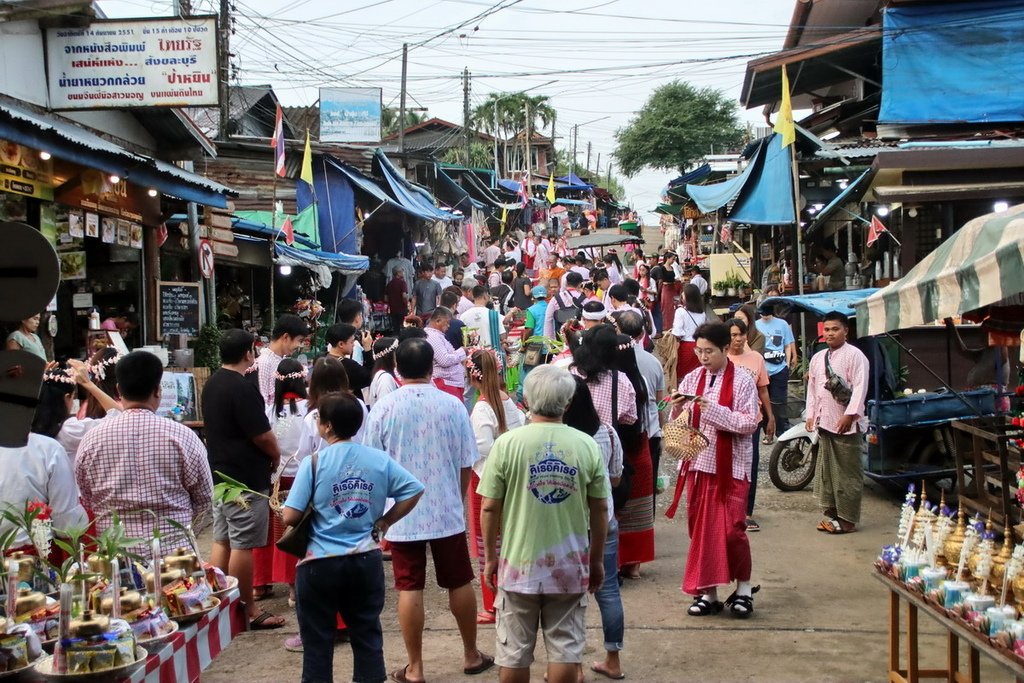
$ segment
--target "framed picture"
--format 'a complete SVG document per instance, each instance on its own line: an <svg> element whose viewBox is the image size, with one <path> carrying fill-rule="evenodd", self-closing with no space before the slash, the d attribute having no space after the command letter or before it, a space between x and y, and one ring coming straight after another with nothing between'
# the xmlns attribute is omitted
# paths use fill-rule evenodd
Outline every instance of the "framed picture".
<svg viewBox="0 0 1024 683"><path fill-rule="evenodd" d="M113 244L116 239L116 228L117 220L112 218L103 217L101 222L102 230L102 243Z"/></svg>
<svg viewBox="0 0 1024 683"><path fill-rule="evenodd" d="M81 238L85 236L84 227L84 213L80 210L70 210L67 217L68 223L68 233L73 238Z"/></svg>
<svg viewBox="0 0 1024 683"><path fill-rule="evenodd" d="M130 221L118 219L117 222L117 244L120 246L129 246L130 242Z"/></svg>
<svg viewBox="0 0 1024 683"><path fill-rule="evenodd" d="M760 245L760 257L762 261L772 261L772 246L770 242L765 242Z"/></svg>
<svg viewBox="0 0 1024 683"><path fill-rule="evenodd" d="M138 224L132 223L130 226L130 247L137 249L142 249L143 231L142 226Z"/></svg>
<svg viewBox="0 0 1024 683"><path fill-rule="evenodd" d="M86 251L69 251L58 253L60 267L61 279L64 280L86 279Z"/></svg>
<svg viewBox="0 0 1024 683"><path fill-rule="evenodd" d="M85 217L85 233L86 237L95 238L99 238L99 218L98 214L86 212Z"/></svg>

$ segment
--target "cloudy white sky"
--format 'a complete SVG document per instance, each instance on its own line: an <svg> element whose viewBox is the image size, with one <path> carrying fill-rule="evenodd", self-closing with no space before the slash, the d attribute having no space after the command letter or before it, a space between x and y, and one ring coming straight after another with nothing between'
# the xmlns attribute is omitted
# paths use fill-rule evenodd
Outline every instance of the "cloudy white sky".
<svg viewBox="0 0 1024 683"><path fill-rule="evenodd" d="M569 128L580 123L577 164L586 165L586 142L592 143L591 168L606 173L615 144L614 133L628 122L658 85L677 79L720 89L735 99L739 94L746 60L781 48L796 0L557 0L232 0L237 20L231 46L240 84L270 83L287 106L316 103L320 86L380 86L385 105L398 106L402 43L410 43L408 105L426 107L431 115L457 122L462 120L462 69L468 67L472 75L471 103L481 103L489 93L531 89L531 94L548 95L559 114L556 133L559 148L569 148ZM653 208L672 171L646 170L631 178L623 178L627 200L643 213ZM99 0L108 17L170 16L172 0ZM216 0L194 0L195 13L214 12ZM744 121L761 121L760 109L740 113Z"/></svg>

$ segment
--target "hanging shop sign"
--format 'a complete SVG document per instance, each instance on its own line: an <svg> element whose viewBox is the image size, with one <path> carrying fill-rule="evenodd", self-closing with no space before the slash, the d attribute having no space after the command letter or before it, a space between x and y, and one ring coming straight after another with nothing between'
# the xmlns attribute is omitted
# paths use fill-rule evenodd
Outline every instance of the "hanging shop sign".
<svg viewBox="0 0 1024 683"><path fill-rule="evenodd" d="M124 180L112 184L108 175L95 170L89 169L82 172L77 178L63 184L56 193L55 200L60 203L83 209L103 217L110 217L148 225L158 225L160 221L160 198L149 196L146 188L142 188ZM87 233L100 227L99 223L90 223L87 216L85 228Z"/></svg>
<svg viewBox="0 0 1024 683"><path fill-rule="evenodd" d="M35 150L10 141L0 139L0 191L23 195L49 201L53 200L52 167L52 160L43 160Z"/></svg>
<svg viewBox="0 0 1024 683"><path fill-rule="evenodd" d="M320 142L379 142L381 138L381 108L382 92L380 88L320 88Z"/></svg>
<svg viewBox="0 0 1024 683"><path fill-rule="evenodd" d="M46 52L50 108L57 110L163 106L167 107L212 106L218 103L217 19L211 15L185 18L152 18L114 21L95 21L85 28L51 28L47 30Z"/></svg>

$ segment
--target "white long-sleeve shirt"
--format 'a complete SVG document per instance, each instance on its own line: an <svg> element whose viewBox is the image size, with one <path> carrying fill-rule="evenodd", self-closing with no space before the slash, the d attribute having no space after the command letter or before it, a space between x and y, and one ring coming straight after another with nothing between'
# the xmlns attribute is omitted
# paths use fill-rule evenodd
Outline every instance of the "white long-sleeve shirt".
<svg viewBox="0 0 1024 683"><path fill-rule="evenodd" d="M486 400L479 400L474 406L470 418L480 457L473 465L473 471L482 478L487 457L495 441L500 436L497 414ZM522 426L525 422L525 416L516 406L512 399L506 398L503 402L507 431Z"/></svg>

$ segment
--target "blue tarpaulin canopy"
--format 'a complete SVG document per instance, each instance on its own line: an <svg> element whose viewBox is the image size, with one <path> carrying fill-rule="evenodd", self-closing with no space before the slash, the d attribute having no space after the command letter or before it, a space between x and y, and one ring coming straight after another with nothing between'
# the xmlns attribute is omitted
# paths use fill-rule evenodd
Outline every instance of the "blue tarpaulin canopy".
<svg viewBox="0 0 1024 683"><path fill-rule="evenodd" d="M309 249L298 249L279 242L274 245L279 261L284 260L294 261L298 264L314 267L326 267L331 270L345 274L359 274L366 271L369 265L369 260L367 256L358 256L338 253L338 254Z"/></svg>
<svg viewBox="0 0 1024 683"><path fill-rule="evenodd" d="M762 152L752 163L754 170L742 187L734 205L729 213L729 220L734 222L755 225L793 225L796 221L793 193L792 158L790 149L782 147L780 134L774 133L762 146Z"/></svg>
<svg viewBox="0 0 1024 683"><path fill-rule="evenodd" d="M867 298L879 290L875 287L857 290L847 290L800 295L767 297L762 303L767 304L786 304L819 316L835 311L850 317L855 315L854 304Z"/></svg>
<svg viewBox="0 0 1024 683"><path fill-rule="evenodd" d="M1024 117L1024 58L1024 0L990 0L957 3L911 4L883 9L883 87L879 123L972 123L1021 121Z"/></svg>
<svg viewBox="0 0 1024 683"><path fill-rule="evenodd" d="M791 154L788 148L781 147L781 136L776 133L761 140L746 168L738 176L721 182L705 185L686 184L686 193L703 213L714 212L737 199L728 217L733 222L757 225L782 225L795 223L795 209L793 200Z"/></svg>
<svg viewBox="0 0 1024 683"><path fill-rule="evenodd" d="M813 221L808 228L807 233L812 232L829 220L843 205L860 199L867 190L874 173L873 169L869 168L853 181L830 202L818 212Z"/></svg>
<svg viewBox="0 0 1024 683"><path fill-rule="evenodd" d="M591 202L582 200L578 200L562 198L558 198L555 203L559 204L577 206L592 206Z"/></svg>
<svg viewBox="0 0 1024 683"><path fill-rule="evenodd" d="M382 151L378 149L374 155L374 159L394 198L411 212L426 220L435 220L450 221L459 218L453 214L439 208L435 205L433 196L426 190L407 181L386 157Z"/></svg>
<svg viewBox="0 0 1024 683"><path fill-rule="evenodd" d="M570 172L568 175L556 178L556 180L569 186L573 186L585 188L589 188L593 186L585 182L574 173Z"/></svg>
<svg viewBox="0 0 1024 683"><path fill-rule="evenodd" d="M668 183L668 188L675 188L679 186L697 182L709 176L712 172L710 164L706 163L694 170L685 174L679 176Z"/></svg>

